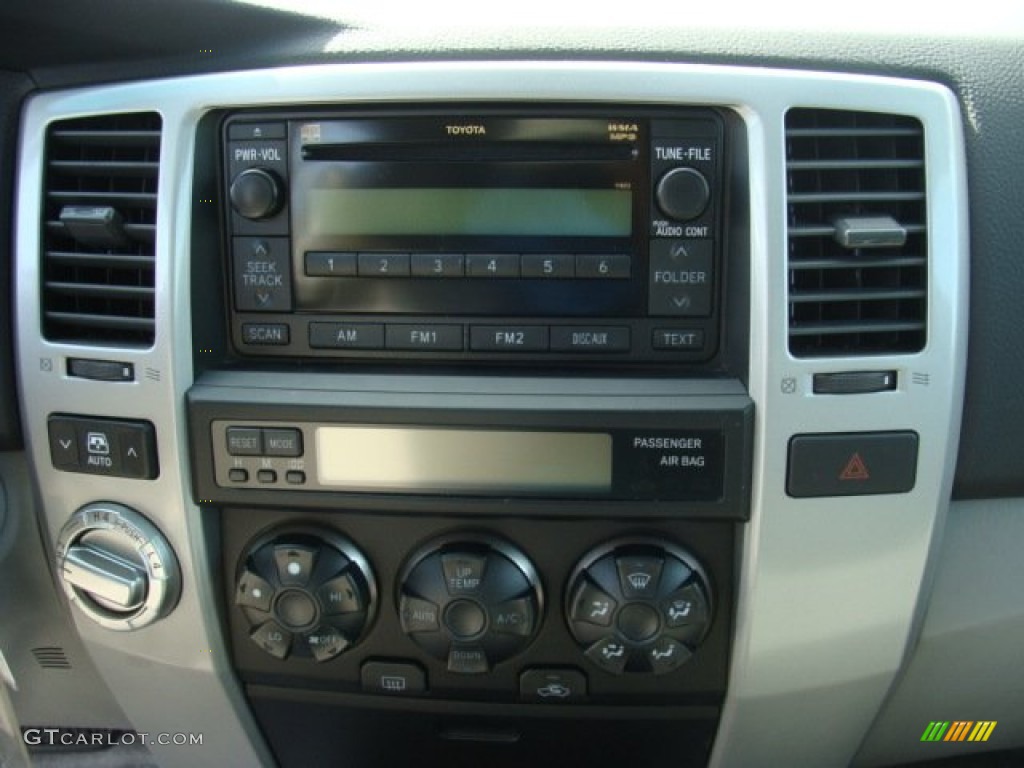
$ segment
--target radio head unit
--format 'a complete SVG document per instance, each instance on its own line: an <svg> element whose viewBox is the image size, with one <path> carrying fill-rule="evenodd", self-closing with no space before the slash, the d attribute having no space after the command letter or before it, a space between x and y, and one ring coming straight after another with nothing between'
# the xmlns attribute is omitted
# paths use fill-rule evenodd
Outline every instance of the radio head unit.
<svg viewBox="0 0 1024 768"><path fill-rule="evenodd" d="M227 213L234 343L241 353L299 357L422 358L449 360L570 360L651 362L704 361L716 353L721 315L723 131L721 115L709 109L651 110L632 113L482 111L471 113L237 113L223 126L224 178L231 206Z"/></svg>

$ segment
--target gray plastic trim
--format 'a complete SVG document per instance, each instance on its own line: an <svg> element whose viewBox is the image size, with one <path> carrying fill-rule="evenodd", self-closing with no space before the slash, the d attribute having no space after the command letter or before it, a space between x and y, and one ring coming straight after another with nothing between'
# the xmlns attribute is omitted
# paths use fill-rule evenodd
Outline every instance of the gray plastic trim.
<svg viewBox="0 0 1024 768"><path fill-rule="evenodd" d="M1019 550L1024 539L1024 498L953 503L948 513L933 587L920 637L908 666L872 728L854 765L876 766L1015 748L1024 743L1024 687L1021 683L1020 661L1024 640L1024 602L1021 598L1021 586L1024 582L1024 561ZM997 721L990 739L985 743L960 742L922 743L919 738L931 720Z"/></svg>
<svg viewBox="0 0 1024 768"><path fill-rule="evenodd" d="M18 352L23 414L50 536L54 536L73 509L98 498L111 498L139 509L164 531L181 562L185 580L181 604L167 619L135 633L112 633L75 619L102 672L137 727L158 730L169 722L198 731L217 722L202 751L156 746L162 764L254 764L268 761L229 666L217 618L210 565L217 551L189 494L183 394L193 380L189 299L189 250L192 166L196 124L214 108L331 102L528 101L717 105L734 109L746 123L750 166L751 340L749 389L756 406L753 520L745 530L731 684L712 761L715 766L763 764L847 765L903 661L936 532L949 498L962 407L967 307L967 236L965 162L959 110L954 95L942 86L918 81L766 69L641 63L449 62L342 65L217 74L44 94L29 100L22 127L16 239ZM922 353L878 358L795 360L787 352L784 114L792 106L895 112L915 116L925 125L930 232L929 340ZM39 228L43 143L47 123L76 115L156 109L164 120L157 242L157 337L150 350L130 351L47 343L39 328ZM786 444L794 433L896 429L914 429L921 437L917 488L905 495L794 500L785 495ZM152 482L62 474L50 467L45 422L47 412L58 411L150 420L156 425L162 475ZM813 395L812 374L851 368L897 370L900 384L894 392L836 397ZM160 376L121 386L67 378L62 372L68 355L129 361ZM816 724L828 729L829 739L808 738Z"/></svg>

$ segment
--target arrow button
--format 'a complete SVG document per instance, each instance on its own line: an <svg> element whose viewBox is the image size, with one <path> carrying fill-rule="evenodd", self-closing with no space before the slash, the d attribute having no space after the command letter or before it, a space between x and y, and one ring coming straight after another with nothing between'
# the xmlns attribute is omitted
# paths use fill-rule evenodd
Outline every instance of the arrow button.
<svg viewBox="0 0 1024 768"><path fill-rule="evenodd" d="M75 426L71 421L58 417L51 417L48 422L48 427L51 457L54 467L60 469L77 469L79 460L76 431Z"/></svg>

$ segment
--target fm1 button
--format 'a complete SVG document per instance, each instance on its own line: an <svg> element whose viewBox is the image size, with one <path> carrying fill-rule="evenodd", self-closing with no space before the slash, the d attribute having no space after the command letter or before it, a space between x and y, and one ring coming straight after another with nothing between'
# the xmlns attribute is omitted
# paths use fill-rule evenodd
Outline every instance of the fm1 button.
<svg viewBox="0 0 1024 768"><path fill-rule="evenodd" d="M426 691L426 677L424 671L415 664L368 661L361 667L361 684L364 691L372 693L396 696L418 694Z"/></svg>
<svg viewBox="0 0 1024 768"><path fill-rule="evenodd" d="M585 699L587 692L587 680L583 673L574 669L526 669L520 677L520 695L523 700L550 703L567 703Z"/></svg>

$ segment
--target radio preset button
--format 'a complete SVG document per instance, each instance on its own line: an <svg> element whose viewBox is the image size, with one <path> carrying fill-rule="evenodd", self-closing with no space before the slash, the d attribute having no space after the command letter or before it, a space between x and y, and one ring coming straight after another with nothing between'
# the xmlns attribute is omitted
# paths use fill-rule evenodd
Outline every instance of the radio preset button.
<svg viewBox="0 0 1024 768"><path fill-rule="evenodd" d="M358 260L357 269L359 277L381 277L386 278L410 276L410 255L406 253L358 253Z"/></svg>
<svg viewBox="0 0 1024 768"><path fill-rule="evenodd" d="M411 254L411 274L415 277L425 277L454 278L463 277L465 269L465 257L461 254Z"/></svg>
<svg viewBox="0 0 1024 768"><path fill-rule="evenodd" d="M652 347L656 350L698 351L704 349L704 330L699 330L672 328L657 328L652 333Z"/></svg>
<svg viewBox="0 0 1024 768"><path fill-rule="evenodd" d="M263 429L264 455L284 457L299 457L303 453L301 432L297 429Z"/></svg>
<svg viewBox="0 0 1024 768"><path fill-rule="evenodd" d="M471 326L470 348L479 351L515 352L547 351L549 341L549 330L547 326Z"/></svg>
<svg viewBox="0 0 1024 768"><path fill-rule="evenodd" d="M311 251L304 254L304 268L306 276L352 277L357 275L357 261L356 254L351 252Z"/></svg>
<svg viewBox="0 0 1024 768"><path fill-rule="evenodd" d="M570 254L523 254L521 258L521 277L526 278L545 278L549 279L572 278L576 276L576 266L575 257Z"/></svg>
<svg viewBox="0 0 1024 768"><path fill-rule="evenodd" d="M711 313L713 244L709 240L655 240L650 245L649 302L649 314L672 316L705 316Z"/></svg>
<svg viewBox="0 0 1024 768"><path fill-rule="evenodd" d="M464 349L463 326L457 325L410 324L388 324L386 328L386 348L402 350L451 351L460 351Z"/></svg>
<svg viewBox="0 0 1024 768"><path fill-rule="evenodd" d="M631 261L629 256L624 254L607 255L597 254L577 254L575 267L577 278L598 279L628 279L631 271Z"/></svg>
<svg viewBox="0 0 1024 768"><path fill-rule="evenodd" d="M309 346L315 348L381 349L384 345L384 324L368 324L311 322L309 328Z"/></svg>
<svg viewBox="0 0 1024 768"><path fill-rule="evenodd" d="M520 256L516 254L466 254L466 277L473 277L511 278L520 277Z"/></svg>
<svg viewBox="0 0 1024 768"><path fill-rule="evenodd" d="M236 309L240 311L288 312L292 309L290 256L288 239L271 237L264 238L246 237L233 238L233 260Z"/></svg>
<svg viewBox="0 0 1024 768"><path fill-rule="evenodd" d="M262 432L259 428L237 427L230 427L226 430L227 448L229 455L236 456L259 456L263 454Z"/></svg>
<svg viewBox="0 0 1024 768"><path fill-rule="evenodd" d="M628 327L582 326L552 326L550 334L551 350L585 353L590 352L598 353L605 352L627 352L630 348L630 331Z"/></svg>

